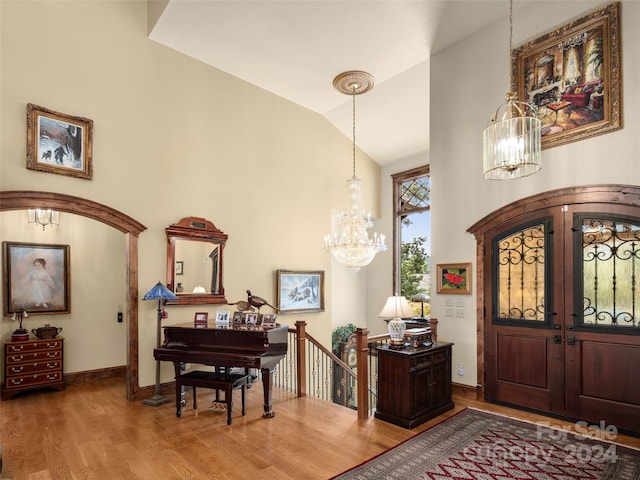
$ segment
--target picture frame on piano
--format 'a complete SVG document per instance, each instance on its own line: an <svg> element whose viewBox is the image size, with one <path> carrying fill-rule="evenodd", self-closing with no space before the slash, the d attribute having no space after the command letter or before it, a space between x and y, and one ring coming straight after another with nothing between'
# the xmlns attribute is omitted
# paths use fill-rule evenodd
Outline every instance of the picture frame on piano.
<svg viewBox="0 0 640 480"><path fill-rule="evenodd" d="M243 312L239 311L237 311L233 313L232 325L235 327L242 325L243 321L242 320Z"/></svg>
<svg viewBox="0 0 640 480"><path fill-rule="evenodd" d="M207 326L208 322L208 312L196 312L194 316L194 323L195 327L200 327L202 328Z"/></svg>
<svg viewBox="0 0 640 480"><path fill-rule="evenodd" d="M248 328L255 328L258 322L258 314L256 313L248 313L247 312L245 321Z"/></svg>
<svg viewBox="0 0 640 480"><path fill-rule="evenodd" d="M277 314L265 314L263 315L262 326L264 328L269 328L274 327L276 326Z"/></svg>
<svg viewBox="0 0 640 480"><path fill-rule="evenodd" d="M216 327L223 328L229 328L230 324L230 317L229 319L230 312L228 311L218 311L216 314L216 319L215 323Z"/></svg>

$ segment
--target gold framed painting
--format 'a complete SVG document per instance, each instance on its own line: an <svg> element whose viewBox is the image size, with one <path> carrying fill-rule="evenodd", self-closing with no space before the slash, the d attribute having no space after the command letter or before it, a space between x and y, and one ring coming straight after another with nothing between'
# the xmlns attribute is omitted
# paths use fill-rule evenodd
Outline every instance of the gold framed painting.
<svg viewBox="0 0 640 480"><path fill-rule="evenodd" d="M511 53L511 76L512 90L516 92L519 99L537 107L539 117L542 123L542 149L549 148L617 130L622 128L622 71L620 47L620 2L616 2L582 17L514 49Z"/></svg>
<svg viewBox="0 0 640 480"><path fill-rule="evenodd" d="M68 115L29 103L27 107L27 146L26 167L29 169L59 174L86 179L92 179L93 172L92 159L92 139L93 121L86 118Z"/></svg>
<svg viewBox="0 0 640 480"><path fill-rule="evenodd" d="M449 264L437 264L437 294L471 294L471 263L453 263Z"/></svg>

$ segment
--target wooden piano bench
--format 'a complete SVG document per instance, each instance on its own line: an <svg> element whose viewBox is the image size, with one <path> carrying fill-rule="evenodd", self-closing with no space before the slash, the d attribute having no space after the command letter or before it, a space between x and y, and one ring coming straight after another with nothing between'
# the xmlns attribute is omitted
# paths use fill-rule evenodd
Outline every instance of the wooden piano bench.
<svg viewBox="0 0 640 480"><path fill-rule="evenodd" d="M220 390L224 391L224 400L227 410L227 424L231 426L232 420L232 393L234 389L241 389L242 407L242 415L245 416L245 389L247 384L248 376L246 373L229 373L222 368L221 371L191 371L176 377L176 416L181 417L181 392L183 386L189 386L193 387L193 408L197 410L197 402L196 391L197 387L207 388L216 390L216 402L218 399L218 393Z"/></svg>

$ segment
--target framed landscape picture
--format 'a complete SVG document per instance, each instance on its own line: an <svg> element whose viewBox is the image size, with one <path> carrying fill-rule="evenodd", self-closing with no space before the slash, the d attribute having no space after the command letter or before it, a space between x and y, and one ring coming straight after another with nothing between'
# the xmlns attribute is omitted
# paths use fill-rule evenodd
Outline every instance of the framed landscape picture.
<svg viewBox="0 0 640 480"><path fill-rule="evenodd" d="M92 163L92 147L93 121L86 118L68 115L29 103L27 107L27 150L26 165L28 169L36 170L87 179L92 179L93 170Z"/></svg>
<svg viewBox="0 0 640 480"><path fill-rule="evenodd" d="M542 125L542 149L549 148L609 132L622 128L622 69L620 47L620 2L616 2L582 17L511 51L511 77L512 89L520 100L536 106Z"/></svg>
<svg viewBox="0 0 640 480"><path fill-rule="evenodd" d="M59 314L70 313L70 264L69 245L38 244L8 242L4 241L3 246L3 278L5 291L4 298L4 315L8 316L13 312L20 310L26 310L29 315L36 314Z"/></svg>
<svg viewBox="0 0 640 480"><path fill-rule="evenodd" d="M324 271L303 271L277 270L277 306L278 312L282 314L293 313L303 313L320 312L324 311Z"/></svg>
<svg viewBox="0 0 640 480"><path fill-rule="evenodd" d="M437 294L471 294L471 263L455 263L451 264L437 264Z"/></svg>

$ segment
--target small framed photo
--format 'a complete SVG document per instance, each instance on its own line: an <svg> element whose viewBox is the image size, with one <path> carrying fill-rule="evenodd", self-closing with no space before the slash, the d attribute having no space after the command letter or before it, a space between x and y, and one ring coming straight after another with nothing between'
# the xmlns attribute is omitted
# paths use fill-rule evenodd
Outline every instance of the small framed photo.
<svg viewBox="0 0 640 480"><path fill-rule="evenodd" d="M219 311L216 315L216 327L227 328L230 326L230 312L228 311Z"/></svg>
<svg viewBox="0 0 640 480"><path fill-rule="evenodd" d="M183 275L183 261L176 261L175 264L175 275Z"/></svg>
<svg viewBox="0 0 640 480"><path fill-rule="evenodd" d="M196 312L194 316L194 322L196 325L199 324L207 324L208 322L208 312Z"/></svg>
<svg viewBox="0 0 640 480"><path fill-rule="evenodd" d="M451 264L437 264L437 294L471 294L471 263L455 263Z"/></svg>
<svg viewBox="0 0 640 480"><path fill-rule="evenodd" d="M243 312L239 311L235 311L237 312L234 312L232 322L233 326L236 327L242 325L243 321L243 317L242 316Z"/></svg>
<svg viewBox="0 0 640 480"><path fill-rule="evenodd" d="M274 327L276 326L277 314L265 314L263 315L262 326L265 327Z"/></svg>
<svg viewBox="0 0 640 480"><path fill-rule="evenodd" d="M70 300L70 249L68 245L17 243L4 241L3 247L4 315L8 316L18 310L26 310L29 315L36 314L60 314L71 313Z"/></svg>
<svg viewBox="0 0 640 480"><path fill-rule="evenodd" d="M280 314L297 313L305 313L320 312L324 311L324 271L301 271L277 270L277 309Z"/></svg>
<svg viewBox="0 0 640 480"><path fill-rule="evenodd" d="M86 179L92 179L93 170L92 165L92 139L93 121L86 118L68 115L29 103L27 107L27 146L26 167L30 169L59 174Z"/></svg>
<svg viewBox="0 0 640 480"><path fill-rule="evenodd" d="M258 322L258 314L256 313L248 313L247 312L245 321L248 328L249 327L256 327L256 326Z"/></svg>

